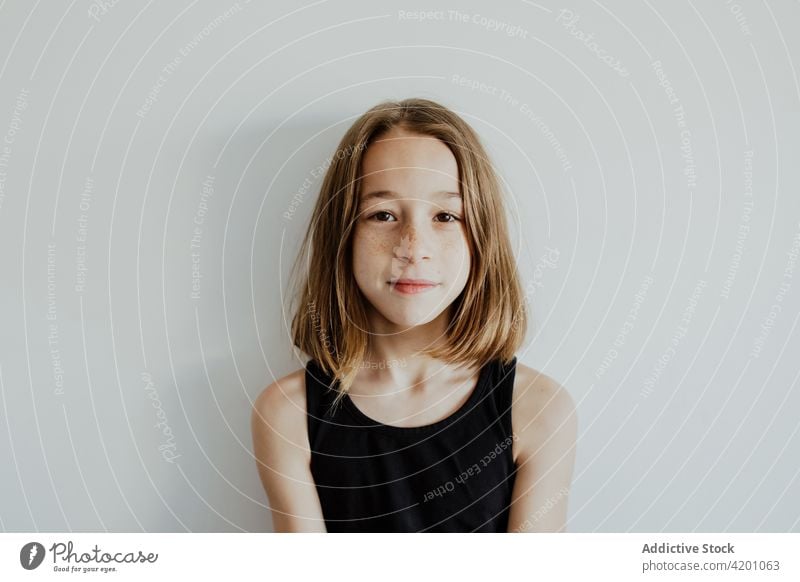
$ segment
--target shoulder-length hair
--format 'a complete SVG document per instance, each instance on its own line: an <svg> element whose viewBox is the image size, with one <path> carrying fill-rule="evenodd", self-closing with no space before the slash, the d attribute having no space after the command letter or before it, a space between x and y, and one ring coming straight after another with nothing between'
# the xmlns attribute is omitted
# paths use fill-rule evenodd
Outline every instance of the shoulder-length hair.
<svg viewBox="0 0 800 582"><path fill-rule="evenodd" d="M322 370L339 383L338 402L350 388L367 353L369 338L366 299L356 285L352 265L352 233L358 215L362 158L372 141L394 127L439 139L449 147L457 161L461 191L464 199L465 224L471 257L470 273L464 290L450 307L450 317L443 346L426 349L422 353L455 364L482 365L494 358L509 363L525 339L528 319L524 296L510 244L501 187L485 150L474 130L454 112L430 99L411 98L406 100L381 102L360 116L346 132L331 160L293 271L293 281L300 266L304 271L296 293L290 294L296 302L291 328L294 345L318 363Z"/></svg>

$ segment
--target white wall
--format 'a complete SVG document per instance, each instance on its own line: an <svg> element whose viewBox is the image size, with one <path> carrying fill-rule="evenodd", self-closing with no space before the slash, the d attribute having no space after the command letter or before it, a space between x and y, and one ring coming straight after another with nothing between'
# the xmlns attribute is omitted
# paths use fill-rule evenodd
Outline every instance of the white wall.
<svg viewBox="0 0 800 582"><path fill-rule="evenodd" d="M380 99L426 96L454 108L481 133L508 185L519 264L530 286L535 325L520 359L563 382L578 403L580 435L569 525L571 531L800 531L798 348L800 210L798 157L800 41L792 28L800 9L794 2L482 2L437 3L339 2L213 2L37 4L15 0L0 6L0 144L0 402L0 528L9 531L271 531L266 502L251 455L249 403L268 383L300 366L290 350L281 290L321 181L311 172L325 161L352 120ZM283 217L307 177L312 181L290 219ZM407 16L423 6L441 12L422 22ZM201 276L197 298L192 297L193 251ZM203 214L197 249L192 249L193 220ZM211 181L214 194L204 197L203 181Z"/></svg>

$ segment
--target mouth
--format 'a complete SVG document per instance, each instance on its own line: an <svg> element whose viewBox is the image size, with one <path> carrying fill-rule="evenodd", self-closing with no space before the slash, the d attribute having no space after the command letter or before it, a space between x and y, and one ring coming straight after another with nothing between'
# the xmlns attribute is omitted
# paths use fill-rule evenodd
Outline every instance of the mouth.
<svg viewBox="0 0 800 582"><path fill-rule="evenodd" d="M416 294L428 291L439 285L436 282L424 279L399 279L388 281L390 288L404 294Z"/></svg>

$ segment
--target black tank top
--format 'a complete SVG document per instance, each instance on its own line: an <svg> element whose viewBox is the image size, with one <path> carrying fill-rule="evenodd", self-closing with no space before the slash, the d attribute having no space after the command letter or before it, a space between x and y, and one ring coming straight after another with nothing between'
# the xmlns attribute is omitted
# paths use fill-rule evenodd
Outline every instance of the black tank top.
<svg viewBox="0 0 800 582"><path fill-rule="evenodd" d="M465 403L449 417L432 424L416 427L398 427L380 423L363 414L347 395L331 415L331 408L339 383L332 385L331 377L323 373L315 359L306 363L307 427L311 453L311 472L315 482L328 532L506 532L515 474L512 449L511 403L517 358L503 366L498 359L485 364L480 370L478 382Z"/></svg>

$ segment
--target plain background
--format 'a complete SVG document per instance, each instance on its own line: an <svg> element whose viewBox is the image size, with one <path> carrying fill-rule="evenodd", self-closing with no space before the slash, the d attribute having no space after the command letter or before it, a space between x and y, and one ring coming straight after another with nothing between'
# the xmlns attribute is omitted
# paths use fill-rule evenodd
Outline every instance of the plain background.
<svg viewBox="0 0 800 582"><path fill-rule="evenodd" d="M514 247L528 291L534 324L519 359L562 382L578 405L580 432L568 527L569 531L800 531L799 338L800 159L799 4L791 1L496 3L200 2L35 3L18 0L0 3L0 449L0 529L14 531L271 531L269 512L251 452L250 403L267 384L303 365L288 342L285 282L321 182L320 172L350 122L382 99L418 96L437 100L461 114L481 134L506 185ZM441 10L422 21L411 12ZM203 220L192 249L195 218Z"/></svg>

